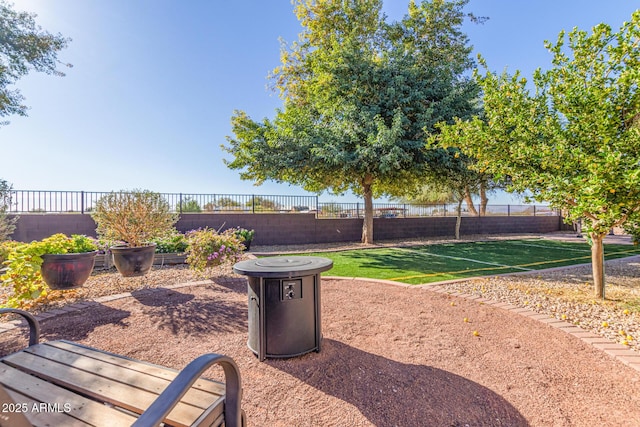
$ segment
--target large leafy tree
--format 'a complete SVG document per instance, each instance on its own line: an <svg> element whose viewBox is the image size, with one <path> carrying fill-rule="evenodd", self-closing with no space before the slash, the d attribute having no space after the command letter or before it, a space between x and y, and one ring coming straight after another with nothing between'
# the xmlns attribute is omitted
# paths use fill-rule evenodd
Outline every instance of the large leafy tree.
<svg viewBox="0 0 640 427"><path fill-rule="evenodd" d="M362 242L373 242L373 198L383 195L401 195L418 185L427 160L424 141L437 122L470 115L473 111L472 99L477 96L477 86L462 74L472 66L467 37L459 30L465 17L475 18L462 12L468 0L410 2L407 15L400 21L388 23L381 11L382 0L295 0L295 11L304 29L297 42L282 48L282 65L274 70L271 77L285 104L272 120L253 121L245 112L236 112L232 118L233 137L228 138L229 145L224 147L235 158L227 163L230 168L243 170L240 177L261 183L266 180L292 183L314 192L328 191L338 194L350 190L364 198L365 206Z"/></svg>
<svg viewBox="0 0 640 427"><path fill-rule="evenodd" d="M24 98L18 90L10 88L20 79L32 70L60 76L65 75L57 69L60 64L57 58L57 54L61 49L65 48L70 40L59 34L52 34L45 31L35 23L35 14L14 11L8 2L0 0L0 117L4 117L14 114L25 116L27 108L23 103Z"/></svg>
<svg viewBox="0 0 640 427"><path fill-rule="evenodd" d="M591 245L595 295L604 298L604 282L603 239L612 227L638 223L640 206L640 12L636 11L629 22L624 23L616 34L605 24L596 25L590 33L575 28L567 35L562 31L555 43L545 42L553 57L552 67L545 71L538 69L532 77L536 92L530 93L526 80L518 73L497 75L488 71L483 75L477 72L476 77L484 92L484 111L487 120L458 121L455 125L442 127L439 139L444 146L455 145L479 160L478 167L482 170L511 178L511 189L519 192L530 191L534 199L548 202L566 212L568 221L583 220Z"/></svg>

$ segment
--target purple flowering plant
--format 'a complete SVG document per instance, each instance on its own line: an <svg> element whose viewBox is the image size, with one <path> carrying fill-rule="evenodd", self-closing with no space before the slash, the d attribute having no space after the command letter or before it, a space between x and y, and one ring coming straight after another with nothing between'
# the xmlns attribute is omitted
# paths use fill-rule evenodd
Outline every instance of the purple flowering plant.
<svg viewBox="0 0 640 427"><path fill-rule="evenodd" d="M186 261L192 269L199 273L206 274L207 268L214 267L219 267L232 264L240 260L242 257L244 246L238 236L234 233L234 229L229 229L222 232L211 228L204 228L193 230L186 233L188 244L186 251Z"/></svg>

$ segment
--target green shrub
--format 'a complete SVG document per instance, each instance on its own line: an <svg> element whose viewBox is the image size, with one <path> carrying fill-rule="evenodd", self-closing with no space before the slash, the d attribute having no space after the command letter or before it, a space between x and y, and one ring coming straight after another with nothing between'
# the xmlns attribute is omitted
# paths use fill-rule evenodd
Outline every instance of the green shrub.
<svg viewBox="0 0 640 427"><path fill-rule="evenodd" d="M63 234L59 233L39 241L34 241L30 243L18 243L9 249L4 265L8 268L0 278L3 287L12 287L12 293L4 304L9 307L22 307L34 300L46 297L48 293L48 288L41 277L40 268L43 262L42 256L46 254L58 254L90 252L99 249L94 239L83 235L73 235L69 237Z"/></svg>
<svg viewBox="0 0 640 427"><path fill-rule="evenodd" d="M15 249L15 247L21 244L20 242L9 240L5 240L7 241L0 241L0 266L7 260L9 253Z"/></svg>
<svg viewBox="0 0 640 427"><path fill-rule="evenodd" d="M175 232L166 236L152 239L151 238L151 242L156 244L156 253L184 253L188 247L188 243L187 239L185 235L175 231Z"/></svg>
<svg viewBox="0 0 640 427"><path fill-rule="evenodd" d="M242 242L247 242L252 240L254 236L255 232L254 230L250 230L238 227L238 228L233 229L235 234L240 240Z"/></svg>

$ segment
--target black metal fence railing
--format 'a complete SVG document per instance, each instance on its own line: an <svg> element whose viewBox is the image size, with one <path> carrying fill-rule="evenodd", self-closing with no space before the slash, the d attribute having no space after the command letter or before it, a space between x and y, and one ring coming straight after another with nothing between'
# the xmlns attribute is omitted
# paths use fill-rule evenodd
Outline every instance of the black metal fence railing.
<svg viewBox="0 0 640 427"><path fill-rule="evenodd" d="M373 203L374 216L384 218L421 217L448 216L457 216L457 204L439 204L419 205L407 204ZM460 215L465 216L554 216L560 216L560 212L545 205L487 205L485 211L480 211L479 207L475 206L476 212L470 211L464 204ZM364 203L319 203L318 217L327 218L362 218L364 214Z"/></svg>
<svg viewBox="0 0 640 427"><path fill-rule="evenodd" d="M317 196L264 195L234 194L206 194L160 193L167 201L173 211L183 214L193 213L314 213L319 218L362 218L364 214L364 202L352 203L320 202ZM65 191L13 190L7 211L14 214L35 213L91 213L97 201L110 192ZM457 204L441 204L419 205L395 203L373 203L374 216L384 218L411 217L455 216ZM485 215L490 216L512 216L561 215L558 211L544 205L488 205L485 212L475 213L463 205L462 215L469 216Z"/></svg>

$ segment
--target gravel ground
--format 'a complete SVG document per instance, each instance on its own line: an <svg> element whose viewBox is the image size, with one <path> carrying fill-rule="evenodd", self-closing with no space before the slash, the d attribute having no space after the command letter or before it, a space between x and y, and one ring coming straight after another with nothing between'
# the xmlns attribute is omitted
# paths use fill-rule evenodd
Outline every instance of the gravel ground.
<svg viewBox="0 0 640 427"><path fill-rule="evenodd" d="M509 303L569 321L584 329L624 344L640 353L640 256L605 262L607 300L594 299L591 281L591 266L587 265L521 275L495 276L438 285L451 292L462 292ZM54 309L74 302L143 289L158 288L174 284L201 280L203 276L198 276L185 265L170 266L154 266L150 273L143 277L125 278L119 275L115 269L94 272L85 285L80 289L62 292L51 292L47 303L25 308L35 313ZM252 253L269 255L302 252L331 251L358 248L369 248L403 245L407 246L451 242L451 239L417 239L409 241L387 241L365 246L360 244L344 243L297 246L254 246ZM502 235L498 236L469 236L460 241L469 241L541 237L529 235ZM241 277L234 274L229 267L209 272L208 278L222 277ZM544 236L548 238L569 239L576 236L557 234ZM635 306L624 303L635 300Z"/></svg>
<svg viewBox="0 0 640 427"><path fill-rule="evenodd" d="M558 270L522 275L483 278L441 285L445 290L453 292L461 292L510 303L517 306L526 307L534 311L568 321L584 329L626 345L635 350L640 352L640 257L633 257L605 262L606 282L605 291L608 299L604 300L593 298L593 288L590 264ZM627 301L635 301L635 307Z"/></svg>

